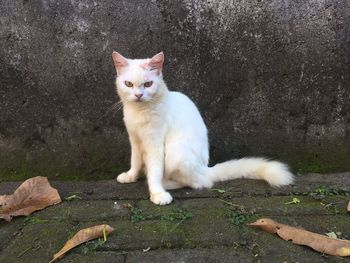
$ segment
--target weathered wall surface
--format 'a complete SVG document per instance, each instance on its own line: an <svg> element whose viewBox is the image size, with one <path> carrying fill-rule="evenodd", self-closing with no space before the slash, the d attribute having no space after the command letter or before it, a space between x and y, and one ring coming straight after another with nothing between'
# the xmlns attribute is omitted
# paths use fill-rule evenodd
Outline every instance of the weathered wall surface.
<svg viewBox="0 0 350 263"><path fill-rule="evenodd" d="M141 1L137 0L76 1L36 0L2 0L0 4L0 174L13 176L32 173L49 173L59 177L84 174L91 177L104 173L112 175L122 166L128 166L129 148L121 111L107 111L118 100L114 87L114 71L111 54L114 49L129 57L149 57L162 50L166 56L164 76L171 89L184 92L197 103L209 128L212 162L247 155L263 155L288 161L297 170L350 169L350 4L348 0L283 0L228 1L166 0Z"/></svg>

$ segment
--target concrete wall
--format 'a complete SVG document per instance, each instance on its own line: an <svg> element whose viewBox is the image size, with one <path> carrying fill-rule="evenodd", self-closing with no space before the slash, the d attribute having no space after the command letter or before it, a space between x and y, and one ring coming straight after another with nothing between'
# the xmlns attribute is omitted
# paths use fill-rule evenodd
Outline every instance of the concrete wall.
<svg viewBox="0 0 350 263"><path fill-rule="evenodd" d="M103 1L79 0L1 0L0 5L0 170L3 176L45 171L60 178L67 174L94 176L103 173L114 174L122 166L128 166L129 148L121 111L106 111L118 100L114 86L114 71L111 54L114 49L129 57L149 57L162 50L166 56L164 76L170 88L187 94L197 103L209 128L212 162L248 155L263 155L288 161L297 170L335 170L350 169L350 4L348 0L253 0L207 1L187 0L109 0Z"/></svg>

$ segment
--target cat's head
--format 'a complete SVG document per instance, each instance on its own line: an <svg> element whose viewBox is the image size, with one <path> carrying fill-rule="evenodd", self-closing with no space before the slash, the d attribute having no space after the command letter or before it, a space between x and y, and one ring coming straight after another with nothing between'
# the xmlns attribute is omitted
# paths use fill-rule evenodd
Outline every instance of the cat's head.
<svg viewBox="0 0 350 263"><path fill-rule="evenodd" d="M163 52L158 53L150 59L127 59L117 52L113 52L112 55L117 75L116 80L117 90L119 95L124 102L150 102L159 96L162 91L164 85L162 85L162 69L164 60L164 56Z"/></svg>

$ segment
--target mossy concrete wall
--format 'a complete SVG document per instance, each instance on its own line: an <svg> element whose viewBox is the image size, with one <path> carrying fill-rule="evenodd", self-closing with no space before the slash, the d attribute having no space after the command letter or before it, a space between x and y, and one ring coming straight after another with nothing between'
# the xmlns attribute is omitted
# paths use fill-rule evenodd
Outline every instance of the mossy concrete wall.
<svg viewBox="0 0 350 263"><path fill-rule="evenodd" d="M166 56L164 75L170 89L186 93L198 105L208 126L211 146L212 162L248 155L262 155L287 161L297 170L350 170L350 3L346 0L266 1L262 0L240 1L156 0L149 1L123 0L89 1L3 0L0 4L0 157L1 174L24 174L32 172L54 174L58 179L67 174L94 176L105 172L112 175L128 164L129 148L121 111L107 111L118 100L113 83L115 74L111 57L112 50L116 50L128 57L149 57L162 50Z"/></svg>

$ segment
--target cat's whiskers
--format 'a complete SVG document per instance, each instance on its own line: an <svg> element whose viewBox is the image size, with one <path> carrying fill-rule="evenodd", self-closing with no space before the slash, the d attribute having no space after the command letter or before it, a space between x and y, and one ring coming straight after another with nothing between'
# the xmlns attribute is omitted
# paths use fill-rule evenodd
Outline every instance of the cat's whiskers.
<svg viewBox="0 0 350 263"><path fill-rule="evenodd" d="M114 111L114 114L120 110L123 106L122 101L119 101L115 103L108 108L107 109L103 115L99 118L99 120L107 116L109 113Z"/></svg>
<svg viewBox="0 0 350 263"><path fill-rule="evenodd" d="M118 106L115 112L113 113L115 113L122 109L123 107L123 105L121 101L120 100L120 104L118 104Z"/></svg>

